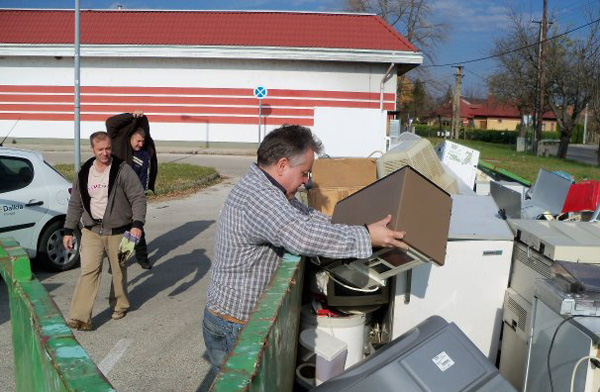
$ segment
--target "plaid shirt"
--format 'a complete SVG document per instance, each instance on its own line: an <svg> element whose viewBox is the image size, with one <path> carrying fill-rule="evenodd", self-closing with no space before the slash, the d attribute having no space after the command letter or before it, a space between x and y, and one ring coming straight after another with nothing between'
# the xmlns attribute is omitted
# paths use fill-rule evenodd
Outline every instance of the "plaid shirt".
<svg viewBox="0 0 600 392"><path fill-rule="evenodd" d="M207 307L216 312L246 321L278 266L285 252L299 255L312 256L318 255L330 258L365 258L371 256L372 252L370 237L365 227L336 224L331 224L327 216L304 205L296 199L289 201L281 190L273 184L257 165L253 164L248 172L233 189L227 199L219 217L215 245L215 252L211 272L211 279L207 294Z"/></svg>

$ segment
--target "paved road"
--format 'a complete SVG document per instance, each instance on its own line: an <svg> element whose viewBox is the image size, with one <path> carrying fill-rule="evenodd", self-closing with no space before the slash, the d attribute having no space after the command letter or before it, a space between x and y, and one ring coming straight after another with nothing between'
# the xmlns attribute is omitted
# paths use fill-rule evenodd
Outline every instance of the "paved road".
<svg viewBox="0 0 600 392"><path fill-rule="evenodd" d="M154 266L151 270L144 270L134 263L128 269L129 288L132 310L123 320L111 321L108 303L110 276L103 271L101 286L94 308L93 320L95 332L74 332L77 338L118 391L160 392L169 391L204 391L209 386L206 377L209 367L201 334L201 313L204 306L208 277L207 272L211 264L216 219L229 190L254 159L250 156L211 156L168 154L158 156L161 162L176 161L215 167L222 174L230 177L223 182L183 199L149 203L147 230L149 241L149 254ZM0 391L11 391L15 390L7 290L4 282L0 280L0 355ZM33 271L64 314L68 316L69 305L79 271L78 269L61 273L50 273L38 270ZM68 154L43 152L50 163L73 163Z"/></svg>
<svg viewBox="0 0 600 392"><path fill-rule="evenodd" d="M567 158L576 161L593 165L598 165L598 145L571 144L568 148L567 153ZM555 155L557 150L557 145L549 147L551 154Z"/></svg>

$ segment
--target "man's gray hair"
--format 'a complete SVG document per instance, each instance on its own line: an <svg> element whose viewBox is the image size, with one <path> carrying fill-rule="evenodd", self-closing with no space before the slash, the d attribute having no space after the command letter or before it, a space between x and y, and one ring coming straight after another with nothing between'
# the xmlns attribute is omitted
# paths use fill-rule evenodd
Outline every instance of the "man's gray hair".
<svg viewBox="0 0 600 392"><path fill-rule="evenodd" d="M278 162L282 158L286 158L291 161L293 165L297 164L299 159L310 147L316 154L320 154L322 150L322 144L320 140L314 136L309 128L296 125L284 125L272 131L265 136L258 149L257 154L257 161L259 166L266 167L270 166Z"/></svg>
<svg viewBox="0 0 600 392"><path fill-rule="evenodd" d="M104 140L109 139L110 141L110 137L107 132L103 131L99 131L91 134L89 140L90 138L90 143L93 148L94 146L95 141L100 140Z"/></svg>

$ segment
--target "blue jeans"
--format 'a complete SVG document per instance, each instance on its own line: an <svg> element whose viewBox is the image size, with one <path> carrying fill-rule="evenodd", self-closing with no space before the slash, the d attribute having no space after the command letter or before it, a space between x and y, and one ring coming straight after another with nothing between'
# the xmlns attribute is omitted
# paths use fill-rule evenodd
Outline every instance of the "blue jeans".
<svg viewBox="0 0 600 392"><path fill-rule="evenodd" d="M244 325L224 320L212 314L206 307L204 311L203 328L203 336L209 359L213 367L213 371L217 373L224 359L231 350L240 332Z"/></svg>

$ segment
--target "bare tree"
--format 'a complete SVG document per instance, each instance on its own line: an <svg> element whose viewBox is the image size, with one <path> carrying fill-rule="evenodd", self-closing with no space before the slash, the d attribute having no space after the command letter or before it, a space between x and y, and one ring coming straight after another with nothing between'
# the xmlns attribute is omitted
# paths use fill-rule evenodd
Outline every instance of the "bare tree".
<svg viewBox="0 0 600 392"><path fill-rule="evenodd" d="M373 13L379 15L414 44L432 61L434 57L434 50L438 44L446 40L449 24L440 22L436 23L432 22L432 14L431 1L423 0L381 0L377 1L369 0L346 0L347 11L354 12Z"/></svg>
<svg viewBox="0 0 600 392"><path fill-rule="evenodd" d="M600 165L600 81L600 55L596 57L596 65L594 68L595 71L593 77L596 82L592 87L592 97L589 103L588 109L590 117L590 129L594 130L595 133L598 138L599 147L597 153L598 164Z"/></svg>
<svg viewBox="0 0 600 392"><path fill-rule="evenodd" d="M558 40L551 42L549 46L553 47L549 53L555 53L553 57L548 56L548 87L546 91L549 105L556 116L560 129L560 142L557 154L558 158L565 158L571 136L581 114L592 98L594 84L599 82L593 79L594 69L593 53L598 50L598 43L589 36L587 40L575 40L565 39L562 43Z"/></svg>
<svg viewBox="0 0 600 392"><path fill-rule="evenodd" d="M582 111L591 99L594 85L598 83L593 74L597 69L597 61L599 46L598 23L591 24L587 36L583 38L574 38L558 34L559 24L555 22L547 44L546 82L544 94L547 105L539 111L544 114L549 107L555 115L560 128L560 142L557 154L558 158L565 158L572 133ZM506 102L516 104L524 111L532 107L537 86L536 77L538 69L537 46L537 29L514 12L510 15L510 31L496 42L492 53L497 55L498 72L490 77L490 91Z"/></svg>
<svg viewBox="0 0 600 392"><path fill-rule="evenodd" d="M435 50L440 43L446 40L449 27L448 23L438 22L433 22L431 4L432 0L346 0L346 9L351 12L372 13L379 15L398 31L413 44L417 46L427 59L433 62L435 59ZM422 69L417 68L421 79L427 78L426 72ZM399 91L404 83L404 76L398 79ZM400 106L398 101L397 105Z"/></svg>
<svg viewBox="0 0 600 392"><path fill-rule="evenodd" d="M476 85L475 86L471 85L470 86L466 86L463 91L462 96L466 98L467 100L480 99L485 98L485 95L483 89Z"/></svg>
<svg viewBox="0 0 600 392"><path fill-rule="evenodd" d="M488 79L488 87L490 92L499 101L507 104L516 106L522 116L532 113L535 103L537 87L536 81L537 69L537 31L525 22L522 16L511 10L508 16L511 22L505 35L495 40L491 54L497 56L498 71L490 75ZM520 126L520 136L524 137L526 133L526 127ZM515 47L525 48L519 51L514 51ZM515 30L513 26L521 26Z"/></svg>

